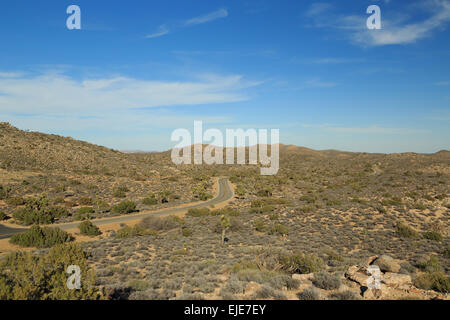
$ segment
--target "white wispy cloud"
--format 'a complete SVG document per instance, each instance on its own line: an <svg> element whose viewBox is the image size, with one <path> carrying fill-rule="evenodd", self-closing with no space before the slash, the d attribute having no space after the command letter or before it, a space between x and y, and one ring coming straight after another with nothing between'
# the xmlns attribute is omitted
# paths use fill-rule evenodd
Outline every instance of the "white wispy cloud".
<svg viewBox="0 0 450 320"><path fill-rule="evenodd" d="M189 81L176 81L142 80L121 76L105 78L86 79L78 80L59 73L46 73L33 76L10 78L0 78L0 112L25 113L39 113L80 114L87 115L95 113L123 111L138 108L208 104L236 102L249 99L240 89L257 86L259 82L246 81L241 75L199 75Z"/></svg>
<svg viewBox="0 0 450 320"><path fill-rule="evenodd" d="M337 86L337 83L333 82L322 81L320 78L315 78L305 82L305 86L307 87L314 88L326 88L333 87Z"/></svg>
<svg viewBox="0 0 450 320"><path fill-rule="evenodd" d="M306 12L306 15L309 16L316 16L321 14L329 10L333 6L329 3L319 3L315 2L317 3L313 3Z"/></svg>
<svg viewBox="0 0 450 320"><path fill-rule="evenodd" d="M364 127L348 127L329 124L301 124L302 127L307 128L314 128L327 131L334 133L341 134L363 134L378 135L382 134L393 135L423 134L428 132L427 130L404 128L392 128L375 125L368 126Z"/></svg>
<svg viewBox="0 0 450 320"><path fill-rule="evenodd" d="M166 35L170 33L174 30L187 27L206 23L211 22L218 19L228 17L228 11L222 8L217 10L201 16L196 17L180 22L172 24L169 26L166 24L160 25L157 30L153 33L146 36L146 38L155 38L160 37Z"/></svg>
<svg viewBox="0 0 450 320"><path fill-rule="evenodd" d="M326 129L335 133L361 134L387 134L392 135L407 134L405 135L412 134L419 134L429 132L425 130L414 129L402 128L390 128L375 126L370 126L368 127L327 127Z"/></svg>
<svg viewBox="0 0 450 320"><path fill-rule="evenodd" d="M23 74L19 72L0 72L0 78L16 78L22 76Z"/></svg>
<svg viewBox="0 0 450 320"><path fill-rule="evenodd" d="M429 14L427 18L417 22L409 22L410 15L400 14L388 16L381 12L382 22L382 30L368 30L366 26L366 21L368 16L360 15L337 15L330 12L326 6L322 7L320 14L310 15L314 23L314 27L322 27L339 29L346 31L350 41L358 45L367 46L401 45L414 43L422 39L432 36L435 31L444 29L450 20L450 0L432 0L425 2L417 2L409 3L407 9L413 8L421 13ZM315 12L314 4L310 9Z"/></svg>
<svg viewBox="0 0 450 320"><path fill-rule="evenodd" d="M218 19L227 17L229 12L225 9L221 8L213 12L200 16L192 18L186 21L185 24L187 26L196 25L205 23L213 21Z"/></svg>
<svg viewBox="0 0 450 320"><path fill-rule="evenodd" d="M154 33L147 35L146 38L153 38L162 36L168 34L170 31L167 27L166 25L163 25L159 26L157 31Z"/></svg>
<svg viewBox="0 0 450 320"><path fill-rule="evenodd" d="M441 81L434 83L434 85L439 86L450 86L450 81Z"/></svg>
<svg viewBox="0 0 450 320"><path fill-rule="evenodd" d="M334 58L331 57L327 58L323 58L313 59L308 62L310 62L316 64L339 64L356 63L363 62L366 60L362 59L354 59L338 58Z"/></svg>

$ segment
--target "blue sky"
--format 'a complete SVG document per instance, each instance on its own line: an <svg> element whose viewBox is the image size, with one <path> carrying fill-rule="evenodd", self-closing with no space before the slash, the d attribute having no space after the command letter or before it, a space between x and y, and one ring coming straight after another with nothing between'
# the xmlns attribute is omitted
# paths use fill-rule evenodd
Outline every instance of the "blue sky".
<svg viewBox="0 0 450 320"><path fill-rule="evenodd" d="M192 129L194 120L203 120L205 128L279 128L281 142L314 148L372 152L433 152L450 148L450 0L409 1L389 0L365 0L324 2L308 1L234 1L105 1L101 0L33 1L16 0L5 3L0 11L0 119L21 128L65 135L121 150L166 150L176 145L169 138L175 128ZM382 30L368 30L366 8L373 3L381 7ZM66 7L76 3L81 9L82 30L68 30Z"/></svg>

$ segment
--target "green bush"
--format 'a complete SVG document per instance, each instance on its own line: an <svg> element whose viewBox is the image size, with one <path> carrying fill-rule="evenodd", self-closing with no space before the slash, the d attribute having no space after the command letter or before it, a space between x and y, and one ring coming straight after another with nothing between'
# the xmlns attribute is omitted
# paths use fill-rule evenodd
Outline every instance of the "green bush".
<svg viewBox="0 0 450 320"><path fill-rule="evenodd" d="M284 270L291 273L296 273L305 274L318 272L322 270L325 265L322 259L318 257L313 254L308 254L301 252L291 256L281 258L280 261Z"/></svg>
<svg viewBox="0 0 450 320"><path fill-rule="evenodd" d="M7 216L3 211L0 211L0 221L6 220Z"/></svg>
<svg viewBox="0 0 450 320"><path fill-rule="evenodd" d="M18 222L28 226L28 225L37 224L51 224L54 220L54 219L50 214L30 209L31 208L20 208L13 212L13 218Z"/></svg>
<svg viewBox="0 0 450 320"><path fill-rule="evenodd" d="M418 267L422 270L428 272L437 272L442 270L442 268L439 261L437 257L433 256L431 256L428 260L422 261L419 262Z"/></svg>
<svg viewBox="0 0 450 320"><path fill-rule="evenodd" d="M10 206L18 206L23 205L25 204L25 200L21 197L12 197L7 199L6 198L6 203Z"/></svg>
<svg viewBox="0 0 450 320"><path fill-rule="evenodd" d="M101 295L95 285L95 272L88 266L87 255L78 244L70 243L55 246L46 254L40 257L27 252L18 251L11 253L4 259L0 262L0 300L87 300L100 299ZM76 265L80 267L81 271L81 290L70 290L66 284L69 275L66 272L69 265Z"/></svg>
<svg viewBox="0 0 450 320"><path fill-rule="evenodd" d="M65 243L73 240L72 236L66 232L58 228L55 228L34 226L25 232L11 236L10 242L24 247L29 247L46 248L51 247L55 245Z"/></svg>
<svg viewBox="0 0 450 320"><path fill-rule="evenodd" d="M312 282L316 287L326 290L332 290L337 289L341 286L341 282L338 276L331 274L327 272L322 272L314 274L314 278Z"/></svg>
<svg viewBox="0 0 450 320"><path fill-rule="evenodd" d="M93 207L82 207L78 209L77 212L75 216L75 220L87 220L91 218L94 211Z"/></svg>
<svg viewBox="0 0 450 320"><path fill-rule="evenodd" d="M210 214L210 210L207 208L192 208L188 210L187 215L193 217L200 217L207 216Z"/></svg>
<svg viewBox="0 0 450 320"><path fill-rule="evenodd" d="M84 235L93 236L97 236L101 234L101 232L99 228L90 221L88 220L79 224L80 233Z"/></svg>
<svg viewBox="0 0 450 320"><path fill-rule="evenodd" d="M266 226L264 223L264 221L260 219L256 219L254 220L255 230L261 232L265 231L267 227Z"/></svg>
<svg viewBox="0 0 450 320"><path fill-rule="evenodd" d="M428 272L420 275L415 278L413 282L415 286L421 289L428 290L432 290L443 293L450 293L450 278L443 273L439 271L434 272Z"/></svg>
<svg viewBox="0 0 450 320"><path fill-rule="evenodd" d="M331 294L330 297L333 300L360 300L360 296L354 292L350 290L345 290L347 291L338 292Z"/></svg>
<svg viewBox="0 0 450 320"><path fill-rule="evenodd" d="M144 205L148 205L148 206L152 205L156 205L158 202L156 198L154 197L147 197L143 199L142 202Z"/></svg>
<svg viewBox="0 0 450 320"><path fill-rule="evenodd" d="M129 190L126 186L119 186L113 189L113 197L120 198L124 198L126 197L126 193L130 191Z"/></svg>
<svg viewBox="0 0 450 320"><path fill-rule="evenodd" d="M132 227L126 226L122 228L116 233L115 238L119 239L128 238L139 236L153 235L153 236L157 235L157 231L151 230L147 230L141 226L137 225L136 225Z"/></svg>
<svg viewBox="0 0 450 320"><path fill-rule="evenodd" d="M443 240L443 236L439 233L435 231L428 231L423 233L423 237L426 239L432 240L440 242Z"/></svg>
<svg viewBox="0 0 450 320"><path fill-rule="evenodd" d="M301 292L298 293L297 296L299 299L300 300L319 300L320 296L320 294L318 290L316 288L312 287L306 289Z"/></svg>
<svg viewBox="0 0 450 320"><path fill-rule="evenodd" d="M224 207L226 208L217 209L210 212L211 215L215 216L219 216L226 215L231 217L235 217L240 216L240 212L236 209L228 207Z"/></svg>
<svg viewBox="0 0 450 320"><path fill-rule="evenodd" d="M397 223L395 226L396 233L401 237L406 238L414 238L418 237L418 233L413 229L409 226L401 222L397 222Z"/></svg>
<svg viewBox="0 0 450 320"><path fill-rule="evenodd" d="M123 201L118 204L112 207L112 211L113 213L124 214L128 214L134 212L136 209L136 204L132 201Z"/></svg>
<svg viewBox="0 0 450 320"><path fill-rule="evenodd" d="M193 235L193 230L189 228L182 228L182 235L185 237L189 237Z"/></svg>
<svg viewBox="0 0 450 320"><path fill-rule="evenodd" d="M271 235L275 234L282 235L286 235L289 233L289 229L287 226L280 224L276 224L272 226L268 232Z"/></svg>
<svg viewBox="0 0 450 320"><path fill-rule="evenodd" d="M184 219L180 218L176 216L160 217L151 216L143 219L138 225L143 228L148 230L161 231L166 231L174 229L184 224Z"/></svg>
<svg viewBox="0 0 450 320"><path fill-rule="evenodd" d="M94 200L93 202L92 198L88 197L80 197L77 202L78 202L79 205L86 206L92 206L94 204Z"/></svg>
<svg viewBox="0 0 450 320"><path fill-rule="evenodd" d="M450 246L448 246L444 251L443 253L444 257L449 258L450 258Z"/></svg>

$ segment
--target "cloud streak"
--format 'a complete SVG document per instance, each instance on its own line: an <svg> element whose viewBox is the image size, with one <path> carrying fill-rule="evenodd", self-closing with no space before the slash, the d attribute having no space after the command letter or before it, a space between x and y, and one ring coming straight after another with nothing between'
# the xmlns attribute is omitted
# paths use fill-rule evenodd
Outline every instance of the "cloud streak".
<svg viewBox="0 0 450 320"><path fill-rule="evenodd" d="M382 13L382 30L368 30L366 26L366 21L369 16L359 15L340 15L334 14L329 10L330 6L311 6L308 16L314 21L314 27L323 28L332 28L345 31L350 41L355 44L368 47L391 45L402 45L414 43L422 39L432 36L435 31L444 29L450 20L450 0L433 0L423 3L417 2L412 5L417 10L421 12L429 12L428 18L414 22L407 22L407 16L403 14L395 17L387 17Z"/></svg>
<svg viewBox="0 0 450 320"><path fill-rule="evenodd" d="M189 26L201 24L213 21L218 19L227 17L228 16L228 12L227 10L222 8L213 12L197 17L187 20L185 23L186 26Z"/></svg>
<svg viewBox="0 0 450 320"><path fill-rule="evenodd" d="M162 36L168 34L170 31L167 27L166 25L161 25L160 27L159 25L158 31L154 33L147 35L146 38L154 38Z"/></svg>
<svg viewBox="0 0 450 320"><path fill-rule="evenodd" d="M45 73L36 76L12 78L0 78L0 112L25 113L93 114L97 113L122 111L140 108L227 103L242 101L249 99L241 90L260 84L256 82L247 81L240 75L200 75L189 81L176 81L142 80L121 76L102 78L76 80L63 74Z"/></svg>
<svg viewBox="0 0 450 320"><path fill-rule="evenodd" d="M167 26L167 24L160 25L157 30L157 31L153 33L146 36L148 39L160 37L169 34L172 30L182 28L198 25L211 22L218 19L225 18L228 16L228 11L222 8L217 10L201 16L195 17L184 21L184 22L176 24L171 27Z"/></svg>

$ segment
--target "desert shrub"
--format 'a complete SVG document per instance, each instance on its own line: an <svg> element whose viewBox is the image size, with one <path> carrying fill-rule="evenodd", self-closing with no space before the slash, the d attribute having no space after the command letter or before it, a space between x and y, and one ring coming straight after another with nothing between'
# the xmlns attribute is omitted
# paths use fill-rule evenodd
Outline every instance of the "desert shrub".
<svg viewBox="0 0 450 320"><path fill-rule="evenodd" d="M292 273L297 273L304 274L313 273L321 271L324 267L324 263L322 259L318 257L313 254L309 254L300 252L291 256L281 258L280 263L282 264L282 268L286 271Z"/></svg>
<svg viewBox="0 0 450 320"><path fill-rule="evenodd" d="M241 294L244 292L245 287L245 283L234 277L230 277L226 283L221 289L221 296L224 296L224 293Z"/></svg>
<svg viewBox="0 0 450 320"><path fill-rule="evenodd" d="M78 209L75 216L75 220L89 220L94 212L94 209L91 207L82 207Z"/></svg>
<svg viewBox="0 0 450 320"><path fill-rule="evenodd" d="M338 265L338 264L343 262L344 260L344 259L340 254L335 251L331 249L327 249L323 252L327 255L327 260L329 265L333 266Z"/></svg>
<svg viewBox="0 0 450 320"><path fill-rule="evenodd" d="M284 286L285 287L289 290L297 289L300 285L300 281L292 278L290 275L282 274L275 276L268 281L269 285L275 289L281 290Z"/></svg>
<svg viewBox="0 0 450 320"><path fill-rule="evenodd" d="M413 238L418 237L418 233L413 229L409 226L401 222L397 222L397 223L395 226L396 233L401 237L406 238Z"/></svg>
<svg viewBox="0 0 450 320"><path fill-rule="evenodd" d="M3 211L0 211L0 221L6 220L7 216Z"/></svg>
<svg viewBox="0 0 450 320"><path fill-rule="evenodd" d="M271 235L275 234L282 235L286 235L289 233L289 229L287 226L280 224L275 224L269 229L268 233Z"/></svg>
<svg viewBox="0 0 450 320"><path fill-rule="evenodd" d="M182 235L186 237L188 237L192 236L193 232L193 230L189 228L182 228Z"/></svg>
<svg viewBox="0 0 450 320"><path fill-rule="evenodd" d="M96 212L100 213L104 213L109 212L111 208L107 202L99 199L95 201L94 207Z"/></svg>
<svg viewBox="0 0 450 320"><path fill-rule="evenodd" d="M9 187L5 187L1 185L0 186L0 200L3 200L7 198L9 190L10 190Z"/></svg>
<svg viewBox="0 0 450 320"><path fill-rule="evenodd" d="M54 218L58 218L65 217L69 216L70 213L69 212L66 208L59 206L52 206L45 210L48 214L49 214Z"/></svg>
<svg viewBox="0 0 450 320"><path fill-rule="evenodd" d="M151 206L152 205L156 205L158 202L156 198L154 197L147 197L143 199L142 202L145 205Z"/></svg>
<svg viewBox="0 0 450 320"><path fill-rule="evenodd" d="M145 229L153 230L158 231L166 231L174 229L184 224L184 220L183 219L176 216L160 217L151 216L143 219L139 224L139 225Z"/></svg>
<svg viewBox="0 0 450 320"><path fill-rule="evenodd" d="M426 239L432 240L440 242L443 240L443 236L438 232L434 231L423 232L423 237Z"/></svg>
<svg viewBox="0 0 450 320"><path fill-rule="evenodd" d="M209 199L213 198L213 195L209 193L205 192L201 192L198 194L198 198L203 201L207 201Z"/></svg>
<svg viewBox="0 0 450 320"><path fill-rule="evenodd" d="M280 215L278 213L274 213L275 214L271 214L269 217L269 219L273 221L276 220L280 219Z"/></svg>
<svg viewBox="0 0 450 320"><path fill-rule="evenodd" d="M152 236L157 235L157 232L153 230L147 230L141 226L137 225L136 225L132 227L126 226L117 231L115 238L118 239L129 238L139 236L154 235Z"/></svg>
<svg viewBox="0 0 450 320"><path fill-rule="evenodd" d="M443 293L450 293L450 278L443 273L439 271L434 272L428 272L420 275L415 278L413 282L415 286L421 289L428 290L432 290Z"/></svg>
<svg viewBox="0 0 450 320"><path fill-rule="evenodd" d="M259 219L255 219L254 222L255 230L261 232L265 231L267 227L266 226L263 220Z"/></svg>
<svg viewBox="0 0 450 320"><path fill-rule="evenodd" d="M268 285L264 285L255 293L254 298L259 299L268 299L273 298L276 300L287 300L286 296L281 292L273 289L273 288Z"/></svg>
<svg viewBox="0 0 450 320"><path fill-rule="evenodd" d="M267 206L259 207L253 207L248 211L251 213L255 213L260 214L267 213L271 212L275 210L275 207L271 205L265 205Z"/></svg>
<svg viewBox="0 0 450 320"><path fill-rule="evenodd" d="M299 299L300 300L318 300L320 299L320 295L319 291L315 288L314 287L310 287L297 294L297 296Z"/></svg>
<svg viewBox="0 0 450 320"><path fill-rule="evenodd" d="M410 263L408 262L404 262L400 264L401 268L399 271L399 273L404 274L412 274L416 272L416 268Z"/></svg>
<svg viewBox="0 0 450 320"><path fill-rule="evenodd" d="M144 280L140 280L134 279L128 282L128 285L132 290L137 291L143 291L150 288L152 284Z"/></svg>
<svg viewBox="0 0 450 320"><path fill-rule="evenodd" d="M253 200L251 203L251 207L254 208L261 208L265 206L272 205L272 206L277 205L286 205L290 203L289 200L281 198L260 198L262 199Z"/></svg>
<svg viewBox="0 0 450 320"><path fill-rule="evenodd" d="M430 256L428 260L424 260L419 262L418 267L422 270L428 272L437 272L442 270L439 260L434 256Z"/></svg>
<svg viewBox="0 0 450 320"><path fill-rule="evenodd" d="M21 197L13 197L6 199L6 204L8 204L10 206L18 206L23 205L25 204L25 200Z"/></svg>
<svg viewBox="0 0 450 320"><path fill-rule="evenodd" d="M101 232L99 228L90 221L88 220L79 224L80 233L84 235L93 236L97 236L101 234Z"/></svg>
<svg viewBox="0 0 450 320"><path fill-rule="evenodd" d="M124 214L128 214L134 212L136 209L136 204L132 201L123 201L118 204L112 207L112 211L113 213Z"/></svg>
<svg viewBox="0 0 450 320"><path fill-rule="evenodd" d="M10 240L11 243L19 245L25 247L29 247L46 248L51 247L55 245L65 243L73 240L72 236L66 232L58 228L55 228L34 226L30 228L30 229L23 233L13 235Z"/></svg>
<svg viewBox="0 0 450 320"><path fill-rule="evenodd" d="M264 189L260 190L255 194L259 197L271 197L272 195L272 191L269 189Z"/></svg>
<svg viewBox="0 0 450 320"><path fill-rule="evenodd" d="M113 189L113 197L118 198L124 198L126 197L126 193L130 191L129 190L126 186L118 186Z"/></svg>
<svg viewBox="0 0 450 320"><path fill-rule="evenodd" d="M206 216L210 214L210 210L207 208L192 208L188 210L187 215L193 217L201 217Z"/></svg>
<svg viewBox="0 0 450 320"><path fill-rule="evenodd" d="M95 202L91 199L93 198L87 197L80 197L77 201L80 206L92 206L94 203Z"/></svg>
<svg viewBox="0 0 450 320"><path fill-rule="evenodd" d="M333 300L359 300L360 298L360 296L354 292L350 290L346 290L346 291L339 292L331 294L330 297Z"/></svg>
<svg viewBox="0 0 450 320"><path fill-rule="evenodd" d="M448 246L444 251L443 253L444 257L449 258L450 258L450 246Z"/></svg>
<svg viewBox="0 0 450 320"><path fill-rule="evenodd" d="M95 274L88 265L87 256L79 244L70 243L55 246L46 254L40 257L30 254L32 253L18 251L11 253L4 259L0 263L0 300L73 300L98 299L102 296L95 287ZM69 290L66 283L68 276L66 272L69 265L76 265L80 267L81 271L81 289L77 290Z"/></svg>
<svg viewBox="0 0 450 320"><path fill-rule="evenodd" d="M338 276L331 274L327 272L322 272L314 274L314 278L312 282L316 287L326 290L330 290L339 289L341 282Z"/></svg>
<svg viewBox="0 0 450 320"><path fill-rule="evenodd" d="M28 225L37 224L51 224L54 220L52 216L50 214L33 210L29 208L20 208L13 212L13 218L20 223L21 223L28 226Z"/></svg>
<svg viewBox="0 0 450 320"><path fill-rule="evenodd" d="M299 197L300 202L301 201L303 201L309 204L312 204L316 202L317 200L314 196L306 195Z"/></svg>
<svg viewBox="0 0 450 320"><path fill-rule="evenodd" d="M233 273L238 273L243 270L252 269L258 270L258 266L252 261L245 260L234 264L230 271Z"/></svg>
<svg viewBox="0 0 450 320"><path fill-rule="evenodd" d="M236 209L228 207L225 208L217 209L210 212L211 215L215 216L219 216L226 215L231 217L235 217L240 216L240 212Z"/></svg>

